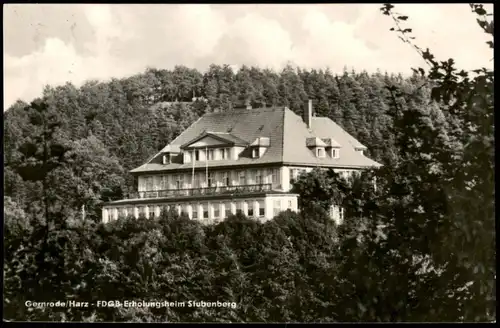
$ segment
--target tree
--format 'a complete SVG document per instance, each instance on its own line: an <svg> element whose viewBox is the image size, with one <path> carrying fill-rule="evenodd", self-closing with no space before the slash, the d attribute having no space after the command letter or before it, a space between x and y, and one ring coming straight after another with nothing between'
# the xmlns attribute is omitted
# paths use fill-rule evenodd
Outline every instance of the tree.
<svg viewBox="0 0 500 328"><path fill-rule="evenodd" d="M252 79L251 77L249 68L245 66L242 66L235 76L237 88L237 102L246 105L250 105L255 102L256 97Z"/></svg>
<svg viewBox="0 0 500 328"><path fill-rule="evenodd" d="M184 66L176 66L172 73L172 82L175 87L175 100L182 101L191 101L193 97L201 96L200 88L201 88L203 78L201 73L200 73L195 69L191 69Z"/></svg>
<svg viewBox="0 0 500 328"><path fill-rule="evenodd" d="M342 201L342 195L346 190L348 182L332 169L328 170L316 169L308 173L300 175L297 180L293 182L292 192L299 194L299 208L305 211L310 210L314 210L314 208L319 208L329 212L331 205L340 205Z"/></svg>
<svg viewBox="0 0 500 328"><path fill-rule="evenodd" d="M32 181L40 181L42 184L44 216L48 226L51 212L50 206L55 200L55 195L51 193L50 184L50 173L63 164L65 154L69 149L59 128L62 123L53 107L48 105L43 99L37 99L25 108L28 114L29 123L32 130L31 135L25 137L24 141L18 146L18 152L22 155L17 158L17 162L13 163L16 168L17 173L25 180Z"/></svg>
<svg viewBox="0 0 500 328"><path fill-rule="evenodd" d="M491 181L493 169L492 155L492 121L488 121L491 112L492 76L487 70L479 70L483 75L471 81L466 72L454 70L452 61L437 63L427 50L421 55L429 62L431 69L426 79L432 83L432 104L424 107L419 99L421 88L389 85L396 146L400 153L393 167L380 169L376 174L378 187L383 191L383 198L373 194L349 196L354 204L361 199L375 201L371 209L364 206L358 211L346 211L350 221L371 222L353 235L346 234L341 243L353 251L352 245L360 245L359 235L363 246L352 258L355 262L345 266L353 274L364 272L364 279L357 284L351 295L364 295L368 297L356 300L359 310L351 304L350 319L383 321L424 321L489 320L494 313L492 291L494 285L493 248L494 242L492 214L493 188ZM399 32L408 38L409 29L402 29L400 24L409 17L392 12L393 5L387 4L381 9L394 19ZM481 211L471 203L478 200L467 192L476 187L476 194L481 194ZM466 145L476 138L483 141L472 152ZM390 267L391 282L374 278L386 276ZM482 112L482 120L473 120L474 112ZM474 125L472 137L465 131ZM473 176L474 185L469 185L469 175ZM464 209L463 203L477 210ZM462 128L450 128L449 122ZM474 156L478 147L482 155Z"/></svg>
<svg viewBox="0 0 500 328"><path fill-rule="evenodd" d="M284 104L284 102L278 90L279 82L280 77L273 71L268 69L264 69L263 74L263 83L264 89L263 94L264 98L265 106L269 107Z"/></svg>
<svg viewBox="0 0 500 328"><path fill-rule="evenodd" d="M279 86L279 93L284 105L287 106L296 113L300 113L304 103L308 100L306 92L305 92L303 83L296 69L292 65L287 65L282 71L280 75L281 82Z"/></svg>
<svg viewBox="0 0 500 328"><path fill-rule="evenodd" d="M466 282L471 281L470 295L463 307L463 320L473 320L478 321L489 320L495 314L493 293L495 276L494 257L495 237L493 233L494 222L493 215L494 207L493 116L493 71L483 68L469 73L456 68L453 60L438 62L429 50L414 46L430 66L427 77L433 84L431 97L448 113L448 118L455 126L450 132L450 136L454 142L452 146L444 150L453 161L445 163L443 187L448 197L450 227L446 236L446 247L441 247L436 260L445 263L453 263L456 269L462 271ZM471 10L477 17L478 26L487 34L493 36L493 21L482 5L470 4ZM411 31L402 28L405 18L395 13L387 4L382 8L395 22L405 42L412 43ZM425 75L425 70L420 68L415 70ZM489 46L493 47L493 41L487 41Z"/></svg>
<svg viewBox="0 0 500 328"><path fill-rule="evenodd" d="M104 146L96 137L91 135L87 138L73 142L71 151L67 152L65 156L66 160L66 164L56 173L57 182L56 186L65 186L60 192L64 199L63 203L73 211L80 211L84 205L88 219L100 220L100 209L98 206L102 201L117 200L123 198L123 175L124 171L117 159L112 157Z"/></svg>

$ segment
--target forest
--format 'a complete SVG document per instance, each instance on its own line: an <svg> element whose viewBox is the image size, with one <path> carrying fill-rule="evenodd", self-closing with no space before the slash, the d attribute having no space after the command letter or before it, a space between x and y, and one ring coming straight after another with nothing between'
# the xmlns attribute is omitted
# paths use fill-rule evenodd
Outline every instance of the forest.
<svg viewBox="0 0 500 328"><path fill-rule="evenodd" d="M107 81L89 81L78 88L70 83L60 86L47 86L40 97L30 102L18 101L4 112L4 319L11 321L242 322L490 322L496 319L496 269L495 260L493 71L482 68L469 72L457 68L452 58L441 62L428 50L415 47L429 67L416 69L408 76L381 72L371 73L348 70L336 75L327 69L304 69L290 65L279 71L244 66L235 72L227 65L212 65L204 72L180 65L170 70L150 68L135 76ZM365 155L385 165L347 181L332 171L314 171L297 179L293 188L300 196L300 213L284 212L264 224L236 214L215 225L205 226L169 211L156 220L123 218L105 225L99 222L102 202L126 197L136 186L128 171L144 163L204 113L230 110L247 105L254 107L286 106L299 114L311 98L316 115L329 117L369 148ZM237 302L237 308L96 308L27 308L25 301L51 301L69 300L93 302L113 300L160 301L206 301ZM403 27L412 19L395 12L393 6L385 3L380 12L396 22L394 31L405 42L413 44L411 29ZM480 28L493 37L493 24L483 6L471 4L471 19L477 19ZM344 223L338 226L327 217L326 209L334 203L345 207Z"/></svg>

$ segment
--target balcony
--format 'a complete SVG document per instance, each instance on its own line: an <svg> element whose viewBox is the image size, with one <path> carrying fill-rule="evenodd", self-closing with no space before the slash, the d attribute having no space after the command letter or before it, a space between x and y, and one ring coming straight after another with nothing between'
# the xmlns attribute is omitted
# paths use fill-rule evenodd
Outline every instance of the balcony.
<svg viewBox="0 0 500 328"><path fill-rule="evenodd" d="M213 195L230 194L235 194L256 193L270 191L272 190L272 184L256 184L252 185L226 186L220 186L204 188L177 189L173 189L154 191L134 192L129 195L129 199L145 199L158 198L181 197Z"/></svg>

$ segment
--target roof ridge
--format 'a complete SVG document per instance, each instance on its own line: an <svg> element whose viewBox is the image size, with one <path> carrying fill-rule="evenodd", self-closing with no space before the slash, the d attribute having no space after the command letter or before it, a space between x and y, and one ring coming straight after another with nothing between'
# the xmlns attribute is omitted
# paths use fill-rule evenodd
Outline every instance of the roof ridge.
<svg viewBox="0 0 500 328"><path fill-rule="evenodd" d="M285 139L286 121L286 114L287 110L290 110L285 106L283 107L282 120L282 125L283 125L282 129L281 144L281 148L280 161L283 162L285 157L284 158L285 146Z"/></svg>
<svg viewBox="0 0 500 328"><path fill-rule="evenodd" d="M206 113L202 116L207 116L226 115L235 113L252 112L263 112L261 111L271 112L279 110L283 110L283 112L285 108L288 109L286 106L274 106L270 107L260 107L249 109L234 109L229 111L219 112L214 112Z"/></svg>
<svg viewBox="0 0 500 328"><path fill-rule="evenodd" d="M232 134L228 132L224 132L210 131L205 131L205 133L210 134Z"/></svg>

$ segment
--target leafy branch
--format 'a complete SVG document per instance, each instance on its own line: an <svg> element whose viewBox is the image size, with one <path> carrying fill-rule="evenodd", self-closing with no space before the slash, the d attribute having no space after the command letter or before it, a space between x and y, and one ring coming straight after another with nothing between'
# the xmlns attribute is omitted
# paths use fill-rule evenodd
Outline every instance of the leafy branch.
<svg viewBox="0 0 500 328"><path fill-rule="evenodd" d="M390 31L395 31L401 34L399 37L399 39L408 44L412 46L417 52L426 62L431 68L433 66L437 63L433 60L434 56L430 54L429 49L423 51L419 46L411 41L416 39L416 37L410 35L414 31L410 28L402 28L402 21L407 21L409 17L400 13L394 12L392 9L395 7L389 3L385 3L380 9L384 15L390 16L394 22L397 28L391 28ZM419 72L424 76L424 71L420 67Z"/></svg>
<svg viewBox="0 0 500 328"><path fill-rule="evenodd" d="M410 44L424 60L430 68L427 78L437 84L432 90L432 99L439 102L449 105L449 109L453 111L459 104L463 103L460 94L465 94L461 91L470 87L470 80L467 72L463 70L457 71L454 60L450 58L446 61L437 61L429 49L424 50L412 41L416 39L410 34L414 31L410 28L403 28L403 22L408 21L408 16L402 14L394 11L395 6L389 3L385 3L380 9L384 15L390 16L397 27L389 30L395 31L401 35L397 36L404 42ZM480 27L487 33L493 36L493 21L488 22L486 17L493 16L484 9L483 5L477 4L470 4L472 11L480 17L477 20ZM476 70L472 70L473 73L491 75L486 68ZM425 76L425 70L421 68L416 69L412 68L415 73ZM493 40L491 42L490 46L492 48Z"/></svg>
<svg viewBox="0 0 500 328"><path fill-rule="evenodd" d="M412 28L404 28L402 23L407 21L409 17L403 14L393 11L394 5L386 2L380 9L384 15L390 16L393 21L394 21L396 28L390 28L390 31L394 31L400 34L399 39L406 43L410 44L431 68L434 69L440 66L439 63L435 60L435 56L430 52L429 48L424 50L413 42L416 38L410 34L414 31ZM485 33L490 34L493 38L493 19L490 23L486 18L494 16L485 10L483 5L470 3L469 5L474 13L478 15L477 21L478 25L482 28ZM417 73L424 75L424 70L418 67L418 70L412 69ZM487 43L491 49L493 49L494 41L488 41ZM446 62L442 62L441 66L445 66L450 64L450 59ZM440 78L443 76L435 72L435 77ZM464 72L460 72L459 76L464 76Z"/></svg>

